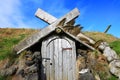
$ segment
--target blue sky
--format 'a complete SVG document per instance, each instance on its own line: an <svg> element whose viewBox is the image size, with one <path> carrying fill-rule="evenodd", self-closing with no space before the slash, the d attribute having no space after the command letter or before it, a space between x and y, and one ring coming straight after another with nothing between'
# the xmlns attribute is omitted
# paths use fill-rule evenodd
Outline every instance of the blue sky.
<svg viewBox="0 0 120 80"><path fill-rule="evenodd" d="M43 28L48 25L34 16L35 12L36 12L37 8L40 8L46 11L52 15L58 18L62 17L64 15L68 12L75 8L76 6L80 11L80 15L76 20L76 24L80 24L84 27L83 31L95 31L104 32L107 26L111 24L112 25L108 33L120 38L120 30L119 32L120 26L120 0L4 0L0 2L0 28L4 28L8 27L13 28L33 28L38 29Z"/></svg>

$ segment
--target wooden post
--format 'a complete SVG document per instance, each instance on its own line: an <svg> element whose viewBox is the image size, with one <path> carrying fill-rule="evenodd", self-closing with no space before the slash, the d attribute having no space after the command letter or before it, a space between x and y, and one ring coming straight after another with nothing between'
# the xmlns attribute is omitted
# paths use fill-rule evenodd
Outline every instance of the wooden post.
<svg viewBox="0 0 120 80"><path fill-rule="evenodd" d="M107 33L111 26L112 25L108 25L107 29L103 32L106 33Z"/></svg>

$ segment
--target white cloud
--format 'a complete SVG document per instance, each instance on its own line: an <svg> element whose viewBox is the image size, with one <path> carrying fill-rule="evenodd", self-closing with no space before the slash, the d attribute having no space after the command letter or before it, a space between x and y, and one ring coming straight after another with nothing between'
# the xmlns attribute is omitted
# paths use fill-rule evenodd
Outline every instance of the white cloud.
<svg viewBox="0 0 120 80"><path fill-rule="evenodd" d="M0 27L5 28L6 27L10 27L23 28L21 27L25 28L23 27L28 27L25 23L24 21L23 23L23 19L25 18L22 12L21 11L21 7L20 9L21 5L21 0L4 0L0 2Z"/></svg>
<svg viewBox="0 0 120 80"><path fill-rule="evenodd" d="M65 5L65 0L61 1L59 0L52 2L53 1L48 2L50 1L46 2L45 0L25 0L27 1L21 0L4 0L0 2L0 28L3 27L3 28L7 27L24 28L34 28L34 25L36 29L37 28L39 27L39 29L41 25L42 29L44 25L45 26L42 22L41 24L42 21L40 21L34 17L34 16L32 13L33 17L30 16L32 15L27 15L31 13L28 12L23 12L26 10L24 9L26 5L28 7L28 11L31 11L29 12L33 11L33 7L35 9L36 7L36 10L39 5L40 9L42 6L44 11L45 10L46 11L47 9L47 12L56 17L59 18L66 14L66 13L70 11L70 9L66 8ZM30 8L31 6L32 8L32 9Z"/></svg>
<svg viewBox="0 0 120 80"><path fill-rule="evenodd" d="M48 12L56 17L60 17L65 14L65 13L69 11L68 9L64 8L64 2L58 1L53 2L55 3L50 2L53 4L46 3L46 1L42 0L25 0L27 1L19 0L2 0L4 1L0 2L0 28L10 27L21 28L34 28L34 25L36 29L37 28L41 26L43 27L45 25L42 23L38 23L42 21L36 21L34 16L34 18L32 17L31 19L31 16L25 14L29 14L30 13L25 13L23 9L25 8L23 7L27 5L29 8L29 6L31 7L33 6L29 5L29 3L36 7L39 5L43 6L41 7L45 6L43 7L48 9L45 9L49 11ZM26 5L23 4L25 1ZM46 4L46 6L43 5ZM52 6L49 6L50 5Z"/></svg>

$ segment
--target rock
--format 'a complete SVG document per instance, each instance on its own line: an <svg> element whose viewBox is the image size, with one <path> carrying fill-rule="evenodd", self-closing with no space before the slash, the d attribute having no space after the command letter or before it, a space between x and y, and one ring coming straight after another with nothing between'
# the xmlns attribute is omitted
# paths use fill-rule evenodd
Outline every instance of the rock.
<svg viewBox="0 0 120 80"><path fill-rule="evenodd" d="M24 79L25 80L39 80L39 77L37 73L30 73L32 74L27 74Z"/></svg>
<svg viewBox="0 0 120 80"><path fill-rule="evenodd" d="M33 54L26 54L25 57L25 61L26 59L25 64L28 66L30 66L34 64L35 63L33 59Z"/></svg>
<svg viewBox="0 0 120 80"><path fill-rule="evenodd" d="M104 51L105 48L110 46L109 45L107 42L103 42L97 47L101 50Z"/></svg>
<svg viewBox="0 0 120 80"><path fill-rule="evenodd" d="M95 76L95 80L101 80L99 75L97 73Z"/></svg>
<svg viewBox="0 0 120 80"><path fill-rule="evenodd" d="M1 70L1 73L0 74L3 76L10 76L16 73L16 72L18 68L14 66L10 67L11 68Z"/></svg>
<svg viewBox="0 0 120 80"><path fill-rule="evenodd" d="M37 78L39 78L37 66L33 65L24 69L24 80L40 80Z"/></svg>
<svg viewBox="0 0 120 80"><path fill-rule="evenodd" d="M81 71L80 72L80 76L79 80L95 80L95 79L92 73L91 74L89 69L85 69ZM81 75L81 73L82 73L82 74Z"/></svg>
<svg viewBox="0 0 120 80"><path fill-rule="evenodd" d="M25 77L24 69L22 69L18 71L17 75L22 75L20 76Z"/></svg>
<svg viewBox="0 0 120 80"><path fill-rule="evenodd" d="M39 65L42 59L40 52L36 51L38 52L34 52L33 57L32 55L34 62L38 65Z"/></svg>
<svg viewBox="0 0 120 80"><path fill-rule="evenodd" d="M33 58L36 58L40 60L41 59L41 55L40 52L36 51L35 53L34 51Z"/></svg>
<svg viewBox="0 0 120 80"><path fill-rule="evenodd" d="M83 69L78 73L83 74L84 74L88 72L90 70L88 69Z"/></svg>
<svg viewBox="0 0 120 80"><path fill-rule="evenodd" d="M36 62L27 60L26 59L25 64L28 66L30 66L34 64Z"/></svg>
<svg viewBox="0 0 120 80"><path fill-rule="evenodd" d="M32 54L29 54L25 55L26 60L32 61L33 59Z"/></svg>
<svg viewBox="0 0 120 80"><path fill-rule="evenodd" d="M81 55L82 56L86 57L87 55L87 51L86 50L78 49L77 48L77 53Z"/></svg>
<svg viewBox="0 0 120 80"><path fill-rule="evenodd" d="M33 65L29 67L28 66L25 70L25 73L33 73L37 72L38 68L37 70L37 66Z"/></svg>
<svg viewBox="0 0 120 80"><path fill-rule="evenodd" d="M114 61L110 62L109 66L110 70L110 72L116 76L120 79L120 60L112 60Z"/></svg>
<svg viewBox="0 0 120 80"><path fill-rule="evenodd" d="M109 47L105 47L104 52L103 50L103 55L106 57L109 62L116 59L120 59L119 58L114 50L113 50Z"/></svg>

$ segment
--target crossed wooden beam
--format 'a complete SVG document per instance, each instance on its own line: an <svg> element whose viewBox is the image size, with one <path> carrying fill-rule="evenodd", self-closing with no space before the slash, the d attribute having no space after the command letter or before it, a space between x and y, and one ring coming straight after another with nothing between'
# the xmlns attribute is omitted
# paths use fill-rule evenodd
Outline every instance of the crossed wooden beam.
<svg viewBox="0 0 120 80"><path fill-rule="evenodd" d="M50 26L55 27L57 27L60 22L64 20L65 21L63 26L68 23L70 22L79 16L80 13L78 9L76 8L71 11L70 12L59 19L58 19L55 17L51 15L39 8L38 9L35 14L35 16L49 24L51 24L47 27L50 28ZM95 41L94 41L88 37L81 33L80 33L76 36L79 37L83 38L87 40L92 44L95 44Z"/></svg>
<svg viewBox="0 0 120 80"><path fill-rule="evenodd" d="M14 49L17 53L18 54L29 47L33 45L37 42L42 38L45 36L46 36L51 33L51 31L55 30L58 25L61 21L64 21L64 24L66 24L78 17L80 13L78 9L76 8L74 9L62 17L58 19L49 14L41 9L38 9L35 14L35 16L49 24L48 26L44 28L40 31L35 34L32 35L23 41L19 43L19 44L14 47Z"/></svg>
<svg viewBox="0 0 120 80"><path fill-rule="evenodd" d="M58 27L57 26L57 23L58 25L60 21L61 22L63 20L65 20L65 24L66 24L71 21L78 17L80 13L78 9L76 8L71 11L70 12L59 19L58 19L55 17L51 15L39 8L38 8L37 12L36 10L35 16L42 20L50 25L54 26ZM53 25L53 24L54 24L55 25Z"/></svg>

